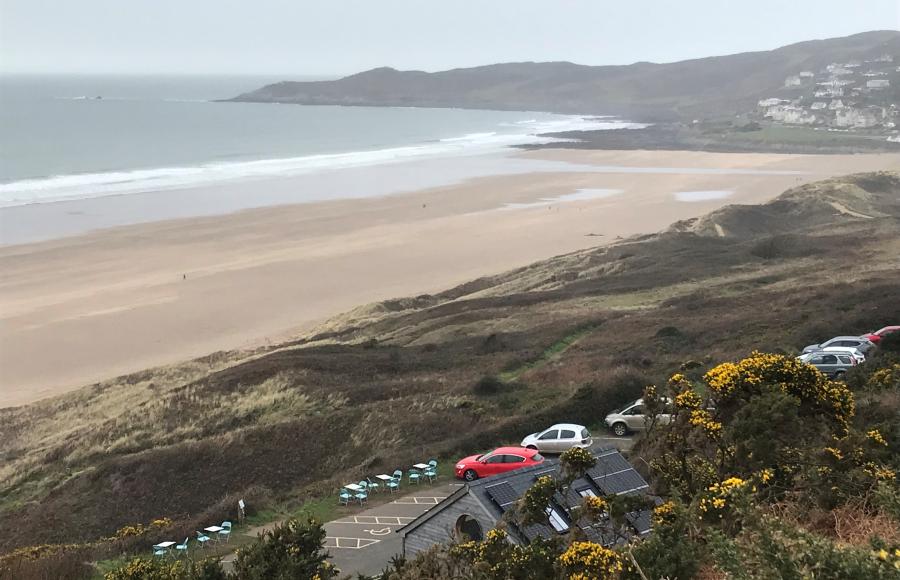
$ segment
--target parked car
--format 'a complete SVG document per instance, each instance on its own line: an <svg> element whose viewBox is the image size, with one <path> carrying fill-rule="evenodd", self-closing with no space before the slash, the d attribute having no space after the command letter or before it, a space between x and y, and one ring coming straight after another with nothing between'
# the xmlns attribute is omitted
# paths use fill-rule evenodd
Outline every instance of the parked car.
<svg viewBox="0 0 900 580"><path fill-rule="evenodd" d="M587 428L581 425L564 423L554 425L542 431L528 435L521 442L522 447L538 450L542 452L561 453L574 447L587 448L592 444L592 438Z"/></svg>
<svg viewBox="0 0 900 580"><path fill-rule="evenodd" d="M850 353L843 353L818 351L801 355L798 359L813 366L831 378L839 378L856 365L856 361Z"/></svg>
<svg viewBox="0 0 900 580"><path fill-rule="evenodd" d="M501 447L482 455L473 455L460 460L455 464L455 474L457 478L470 481L540 464L545 460L538 450L519 447Z"/></svg>
<svg viewBox="0 0 900 580"><path fill-rule="evenodd" d="M819 351L827 347L853 347L865 354L876 345L865 338L860 336L838 336L820 344L815 344L804 347L803 353Z"/></svg>
<svg viewBox="0 0 900 580"><path fill-rule="evenodd" d="M643 400L639 399L618 410L613 412L606 416L605 422L617 436L623 436L632 431L641 431L646 429L647 419L644 414ZM671 414L667 412L657 415L657 420L659 424L668 424L671 419Z"/></svg>
<svg viewBox="0 0 900 580"><path fill-rule="evenodd" d="M855 348L851 347L846 347L830 346L825 348L820 352L834 352L839 353L850 354L855 360L857 364L861 364L865 362L866 358L865 354L859 350Z"/></svg>
<svg viewBox="0 0 900 580"><path fill-rule="evenodd" d="M862 337L867 339L873 343L877 345L881 341L883 337L894 332L900 331L900 326L886 326L878 330L867 334L862 335Z"/></svg>

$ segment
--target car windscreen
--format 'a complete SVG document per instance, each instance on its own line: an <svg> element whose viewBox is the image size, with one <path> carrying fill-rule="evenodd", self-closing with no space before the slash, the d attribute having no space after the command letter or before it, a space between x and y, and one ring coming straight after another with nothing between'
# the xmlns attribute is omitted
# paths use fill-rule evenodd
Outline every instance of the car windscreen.
<svg viewBox="0 0 900 580"><path fill-rule="evenodd" d="M535 453L532 457L532 460L536 462L543 461L544 457L539 453Z"/></svg>

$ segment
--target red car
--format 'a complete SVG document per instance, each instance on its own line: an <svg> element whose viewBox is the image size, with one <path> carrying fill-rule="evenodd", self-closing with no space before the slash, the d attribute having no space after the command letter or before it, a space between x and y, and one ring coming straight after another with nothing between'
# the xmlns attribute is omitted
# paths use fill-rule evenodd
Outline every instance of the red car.
<svg viewBox="0 0 900 580"><path fill-rule="evenodd" d="M878 344L883 337L894 332L900 331L900 326L887 326L868 334L864 334L863 337L867 339L874 344Z"/></svg>
<svg viewBox="0 0 900 580"><path fill-rule="evenodd" d="M487 454L470 456L460 460L455 466L456 477L468 481L473 481L479 478L487 477L506 472L543 463L544 458L537 450L518 447L501 447Z"/></svg>

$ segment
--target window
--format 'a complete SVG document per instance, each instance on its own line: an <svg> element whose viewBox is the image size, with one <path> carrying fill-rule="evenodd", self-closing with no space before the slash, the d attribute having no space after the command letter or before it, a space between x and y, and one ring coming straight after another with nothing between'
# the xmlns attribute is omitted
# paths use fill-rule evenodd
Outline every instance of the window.
<svg viewBox="0 0 900 580"><path fill-rule="evenodd" d="M561 430L560 435L560 439L574 439L576 435L575 431L569 430Z"/></svg>
<svg viewBox="0 0 900 580"><path fill-rule="evenodd" d="M834 355L824 355L823 358L823 364L837 364L837 357Z"/></svg>
<svg viewBox="0 0 900 580"><path fill-rule="evenodd" d="M543 441L546 440L555 440L559 438L559 430L550 430L541 435L538 439Z"/></svg>
<svg viewBox="0 0 900 580"><path fill-rule="evenodd" d="M514 455L504 455L505 459L504 463L521 463L525 462L525 458L520 456Z"/></svg>
<svg viewBox="0 0 900 580"><path fill-rule="evenodd" d="M841 363L846 364L851 364L850 358L849 355L838 355L838 358Z"/></svg>
<svg viewBox="0 0 900 580"><path fill-rule="evenodd" d="M629 415L643 415L644 411L643 410L643 406L641 405L636 405L624 413L624 414Z"/></svg>
<svg viewBox="0 0 900 580"><path fill-rule="evenodd" d="M582 439L587 439L591 437L591 436L588 430L586 429L582 429L581 434Z"/></svg>
<svg viewBox="0 0 900 580"><path fill-rule="evenodd" d="M561 515L555 508L547 507L546 512L549 517L550 524L557 532L562 533L569 529L568 525Z"/></svg>
<svg viewBox="0 0 900 580"><path fill-rule="evenodd" d="M812 357L809 362L809 363L814 365L817 364L823 364L823 357L821 356L815 356L817 357Z"/></svg>
<svg viewBox="0 0 900 580"><path fill-rule="evenodd" d="M483 541L483 534L481 526L476 519L469 515L465 514L458 518L455 527L457 537L461 542L472 541Z"/></svg>
<svg viewBox="0 0 900 580"><path fill-rule="evenodd" d="M535 453L532 457L532 461L536 462L540 462L544 460L544 457L539 453Z"/></svg>
<svg viewBox="0 0 900 580"><path fill-rule="evenodd" d="M506 455L502 455L498 454L499 455L493 455L488 458L487 457L486 463L489 464L494 464L503 463Z"/></svg>

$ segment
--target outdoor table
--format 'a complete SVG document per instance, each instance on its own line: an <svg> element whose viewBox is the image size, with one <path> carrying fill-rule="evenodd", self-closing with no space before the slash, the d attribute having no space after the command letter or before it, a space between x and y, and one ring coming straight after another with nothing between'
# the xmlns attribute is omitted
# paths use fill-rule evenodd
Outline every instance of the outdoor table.
<svg viewBox="0 0 900 580"><path fill-rule="evenodd" d="M348 484L343 487L345 488L352 491L356 492L362 490L363 488L357 484Z"/></svg>
<svg viewBox="0 0 900 580"><path fill-rule="evenodd" d="M422 463L418 463L418 464L413 465L413 467L419 469L423 470L428 468L431 466L430 465Z"/></svg>
<svg viewBox="0 0 900 580"><path fill-rule="evenodd" d="M389 475L385 474L375 475L376 478L381 480L384 481L389 481L393 479L393 477Z"/></svg>
<svg viewBox="0 0 900 580"><path fill-rule="evenodd" d="M176 542L172 541L167 541L159 543L153 546L154 548L158 548L167 549L176 544Z"/></svg>
<svg viewBox="0 0 900 580"><path fill-rule="evenodd" d="M219 526L214 525L204 528L204 532L205 531L212 533L217 533L222 530L225 529Z"/></svg>

